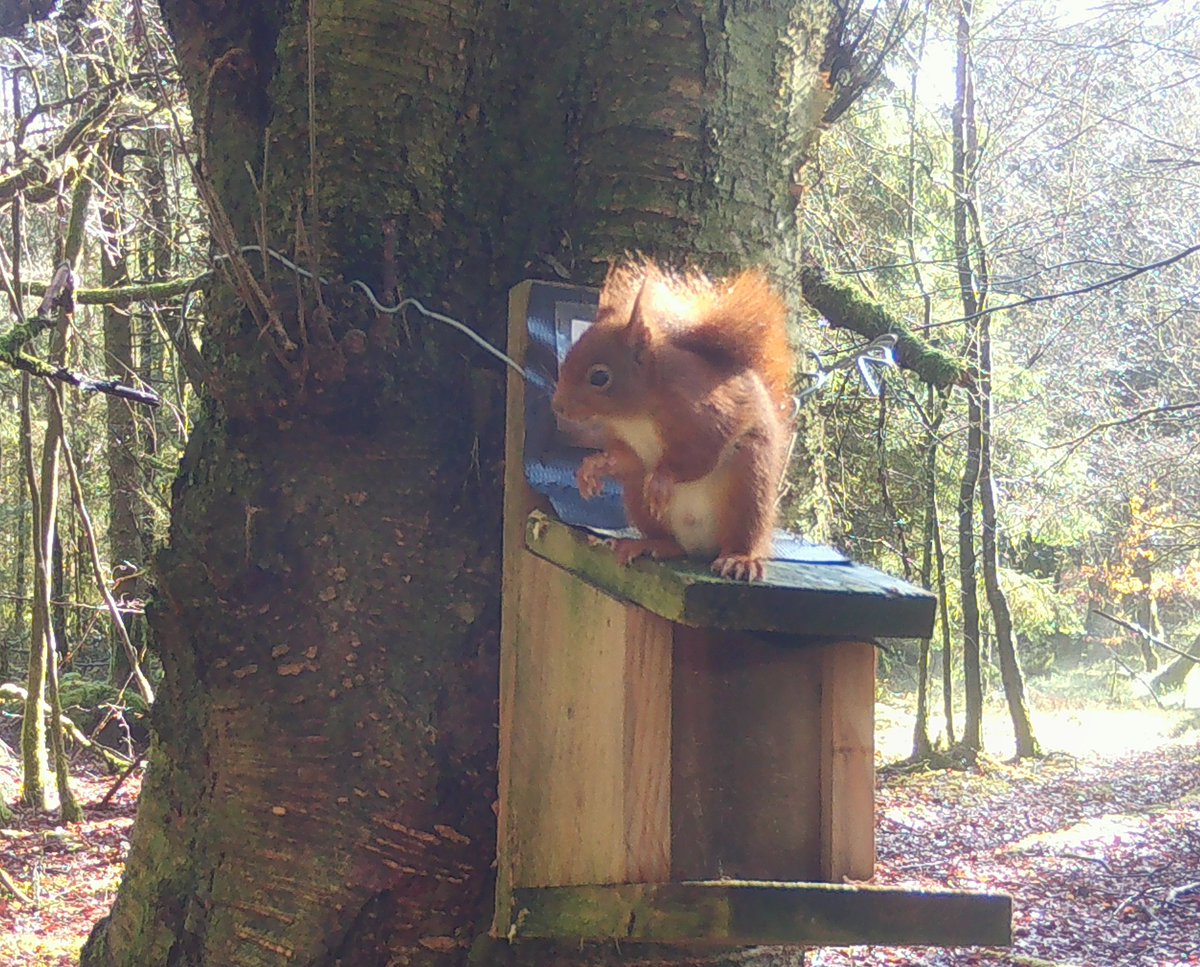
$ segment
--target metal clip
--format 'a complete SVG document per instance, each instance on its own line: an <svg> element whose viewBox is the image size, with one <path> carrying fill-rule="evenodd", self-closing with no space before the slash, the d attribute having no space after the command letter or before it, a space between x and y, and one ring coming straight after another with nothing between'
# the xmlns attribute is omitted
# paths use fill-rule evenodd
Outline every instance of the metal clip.
<svg viewBox="0 0 1200 967"><path fill-rule="evenodd" d="M899 338L893 333L885 333L858 349L827 365L823 362L819 353L811 352L817 367L816 372L807 373L813 380L812 384L796 396L797 405L824 388L836 371L856 367L867 390L872 396L879 397L881 390L880 374L875 371L880 367L896 367L895 349Z"/></svg>

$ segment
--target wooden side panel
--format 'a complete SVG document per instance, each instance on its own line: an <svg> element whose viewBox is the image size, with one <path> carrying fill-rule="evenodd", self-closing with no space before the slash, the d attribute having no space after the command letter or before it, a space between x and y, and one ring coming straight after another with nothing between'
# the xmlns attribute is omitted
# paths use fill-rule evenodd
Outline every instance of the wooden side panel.
<svg viewBox="0 0 1200 967"><path fill-rule="evenodd" d="M669 872L670 623L613 599L530 554L519 566L521 613L515 616L512 705L506 718L511 730L502 738L507 757L504 821L508 848L504 858L512 888L664 880Z"/></svg>
<svg viewBox="0 0 1200 967"><path fill-rule="evenodd" d="M672 654L673 629L669 621L636 607L626 607L625 715L624 754L625 776L625 871L621 882L647 883L668 881L671 872L670 842Z"/></svg>
<svg viewBox="0 0 1200 967"><path fill-rule="evenodd" d="M505 478L504 484L501 625L498 777L498 822L496 912L493 930L503 930L509 918L512 891L511 868L513 850L510 811L511 746L507 739L512 733L513 692L515 681L515 653L512 645L516 631L516 619L521 607L518 597L518 560L524 551L524 529L526 516L534 504L534 494L524 480L521 457L524 433L524 381L515 373L507 369L506 401ZM525 324L531 286L525 282L510 291L509 306L508 354L519 362L524 360L528 338Z"/></svg>
<svg viewBox="0 0 1200 967"><path fill-rule="evenodd" d="M511 851L508 858L513 887L620 882L625 868L624 712L625 696L624 606L541 561L523 560L520 573L522 610L516 619L513 707L510 715L508 797L505 814Z"/></svg>
<svg viewBox="0 0 1200 967"><path fill-rule="evenodd" d="M666 620L612 598L525 549L527 515L540 504L523 475L524 385L510 372L508 384L501 652L497 892L494 931L503 934L509 925L514 888L666 878L669 869L670 707L671 624ZM509 354L524 360L529 284L521 284L510 296Z"/></svg>
<svg viewBox="0 0 1200 967"><path fill-rule="evenodd" d="M820 649L784 647L752 636L675 626L672 741L674 767L671 796L672 881L729 878L793 881L821 878L821 798L818 786L820 763Z"/></svg>
<svg viewBox="0 0 1200 967"><path fill-rule="evenodd" d="M821 880L838 883L846 879L867 880L873 875L875 860L874 817L874 713L876 649L866 642L837 642L820 647L822 669L821 710L821 751L822 835Z"/></svg>

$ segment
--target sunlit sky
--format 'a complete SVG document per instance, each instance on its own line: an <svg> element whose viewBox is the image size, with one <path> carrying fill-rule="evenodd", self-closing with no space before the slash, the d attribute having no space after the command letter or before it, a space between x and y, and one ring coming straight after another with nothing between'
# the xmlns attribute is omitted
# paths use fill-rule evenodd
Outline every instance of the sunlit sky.
<svg viewBox="0 0 1200 967"><path fill-rule="evenodd" d="M955 87L955 46L953 37L935 37L931 35L926 42L918 84L918 98L928 109L947 108L953 103ZM1053 5L1058 27L1064 28L1107 15L1107 3L1090 0L1059 0ZM902 57L893 57L885 72L896 86L908 89L910 64ZM1014 13L1020 10L1021 0L1015 0L998 8L994 4L984 7L981 14L985 18L1003 18L1008 11ZM908 50L915 53L916 37L910 33L907 43Z"/></svg>

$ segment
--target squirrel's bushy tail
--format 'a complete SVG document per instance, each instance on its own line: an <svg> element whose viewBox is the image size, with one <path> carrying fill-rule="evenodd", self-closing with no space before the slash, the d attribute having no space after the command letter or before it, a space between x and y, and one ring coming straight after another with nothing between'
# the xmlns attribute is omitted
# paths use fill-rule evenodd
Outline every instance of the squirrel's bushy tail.
<svg viewBox="0 0 1200 967"><path fill-rule="evenodd" d="M641 305L651 325L672 328L674 344L703 356L717 366L734 370L753 370L759 374L776 404L786 413L791 414L794 356L787 333L787 310L784 301L760 269L747 270L731 278L714 281L699 273L674 274L665 271L649 260L635 260L618 265L610 271L600 298L600 314L622 324L629 320L640 292L648 286Z"/></svg>

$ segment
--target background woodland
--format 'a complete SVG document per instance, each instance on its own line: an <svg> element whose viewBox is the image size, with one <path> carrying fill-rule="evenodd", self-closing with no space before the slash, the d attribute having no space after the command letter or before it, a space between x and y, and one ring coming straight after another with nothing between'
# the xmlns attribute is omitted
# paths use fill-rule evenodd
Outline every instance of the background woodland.
<svg viewBox="0 0 1200 967"><path fill-rule="evenodd" d="M805 282L792 293L811 372L863 344L871 319L913 337L877 395L849 366L808 402L789 513L798 529L938 592L943 605L933 643L895 642L883 657L883 688L908 697L915 716L913 753L971 758L989 739L980 733L981 706L1008 699L1020 753L1035 754L1038 703L1173 701L1200 651L1200 368L1194 346L1200 321L1200 12L1181 0L1087 6L1026 1L975 9L941 4L851 9L842 24L851 61L829 66L839 118L823 135L815 168L802 187L806 216L793 248ZM0 377L0 673L7 717L26 726L3 736L26 769L22 795L31 806L52 802L45 763L57 731L29 711L55 688L110 751L96 750L115 769L136 759L158 666L142 613L154 591L153 556L165 539L172 482L195 415L210 262L209 221L190 167L202 150L154 6L137 3L63 4L57 17L0 46L0 282L12 321ZM56 265L73 264L75 312L48 315L49 332L23 348L17 326L33 318ZM150 390L162 399L154 408L30 374L31 359ZM529 266L531 276L571 276L571 238ZM837 294L825 319L818 310L827 283ZM910 346L944 367L932 378Z"/></svg>

